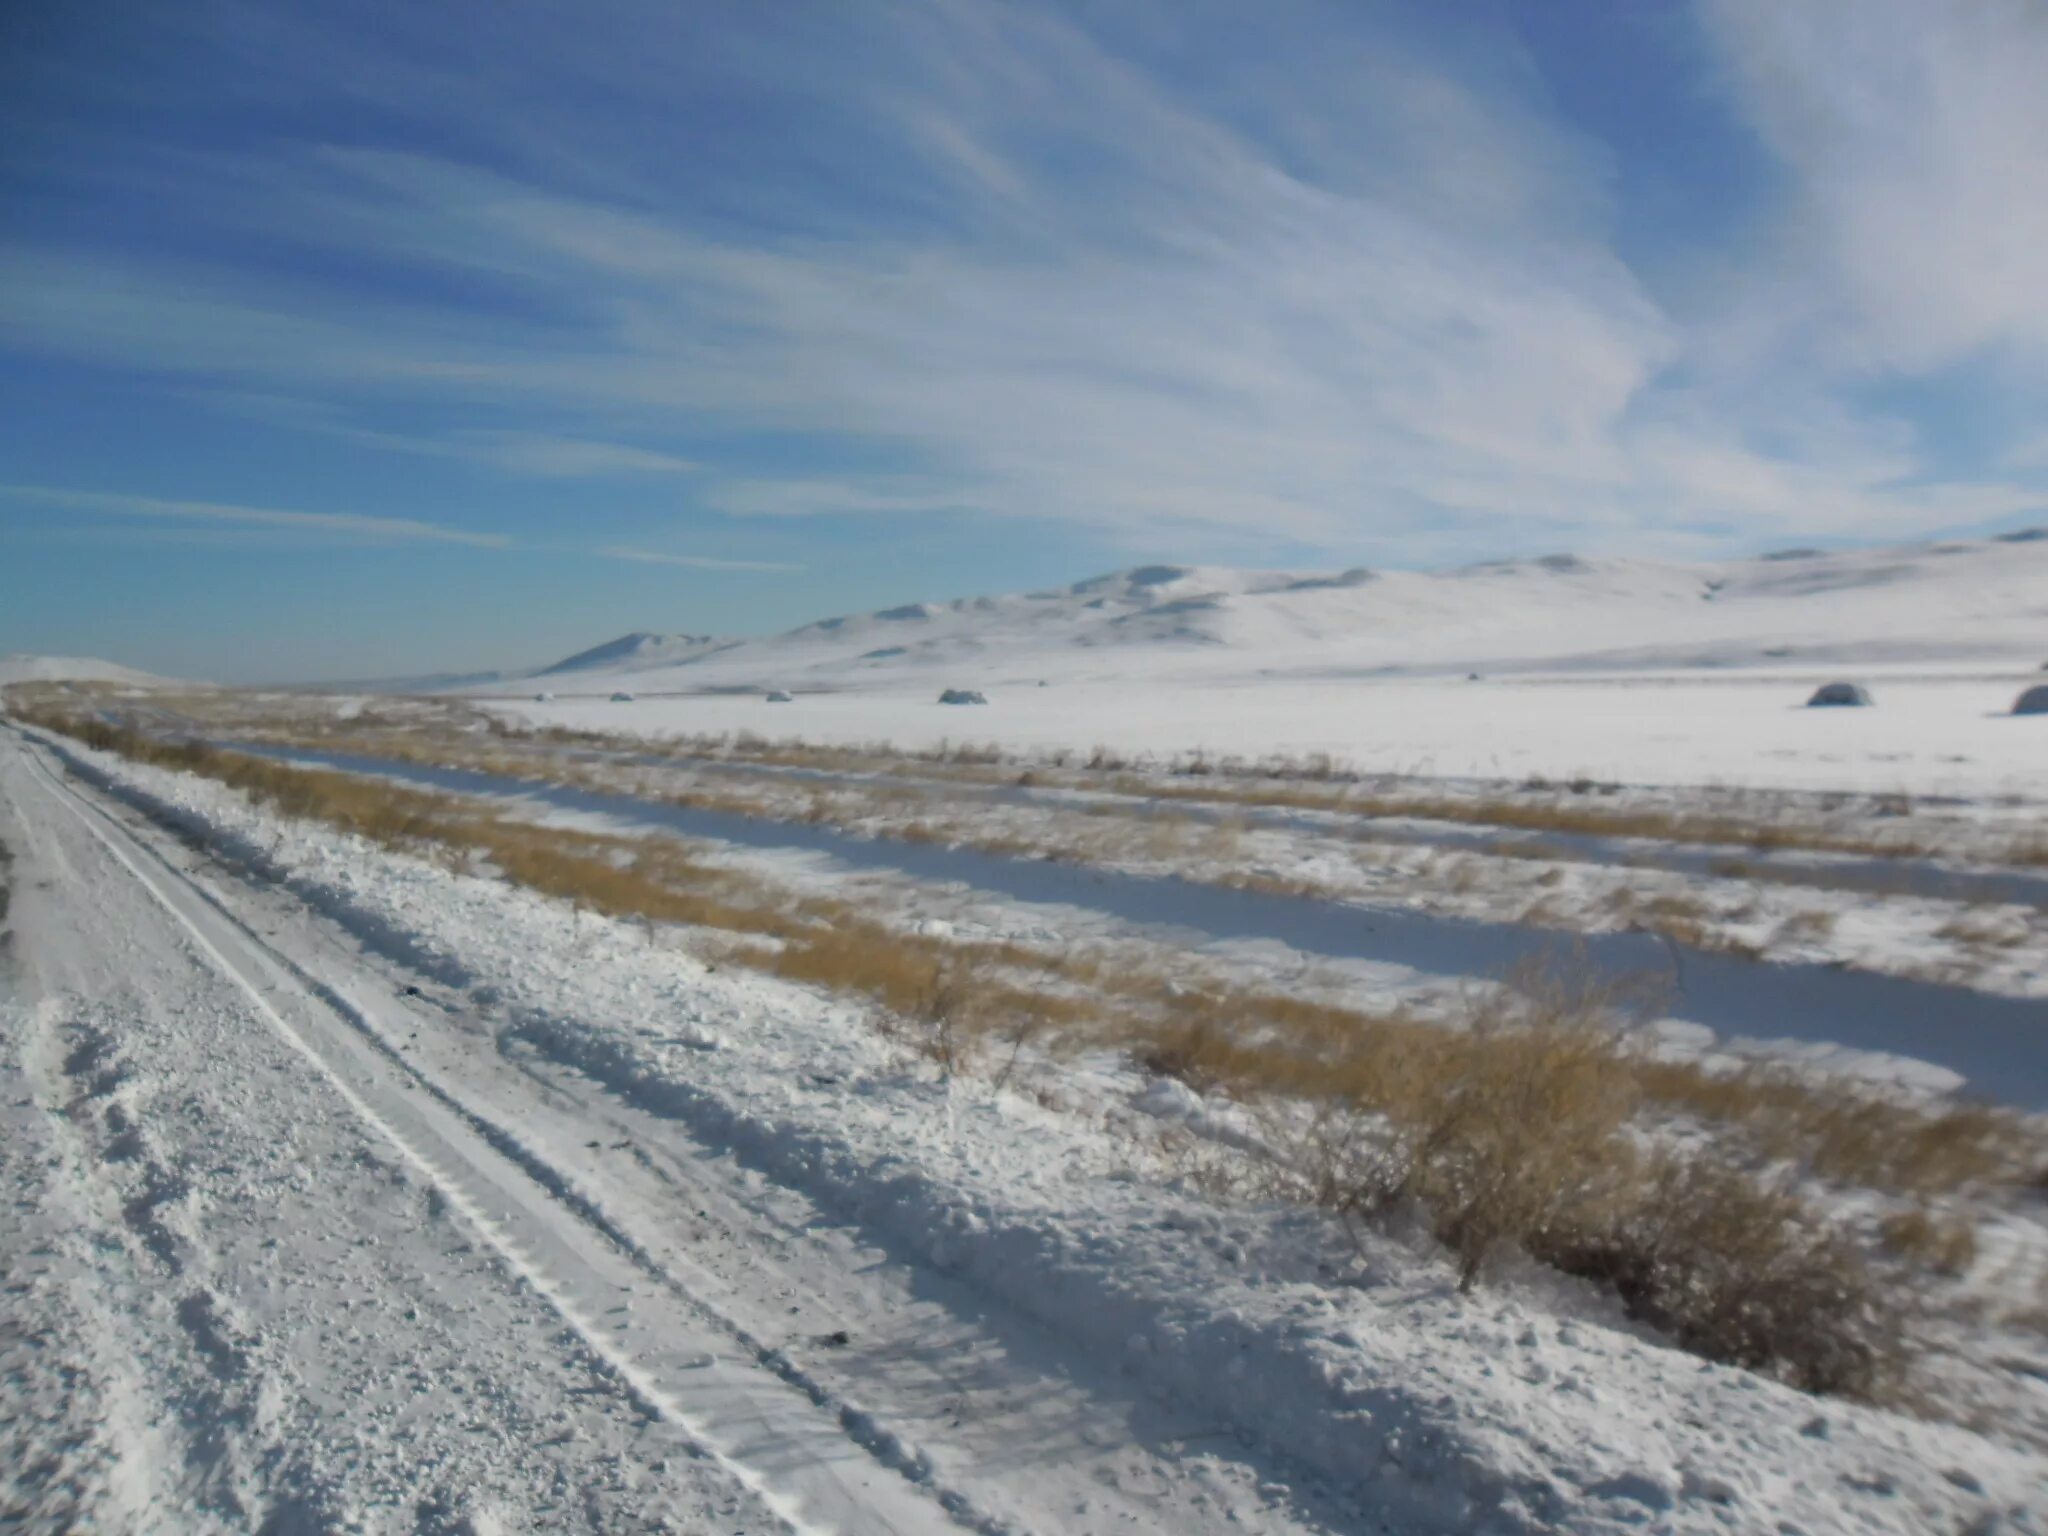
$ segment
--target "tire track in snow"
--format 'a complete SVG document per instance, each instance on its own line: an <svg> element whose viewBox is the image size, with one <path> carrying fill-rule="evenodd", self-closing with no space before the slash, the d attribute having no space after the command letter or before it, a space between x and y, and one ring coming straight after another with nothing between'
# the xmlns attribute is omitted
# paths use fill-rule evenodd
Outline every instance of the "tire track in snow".
<svg viewBox="0 0 2048 1536"><path fill-rule="evenodd" d="M441 947L414 951L410 934L336 892L303 887L241 833L208 834L206 824L33 732L25 734L75 777L81 800L134 834L136 845L175 879L179 893L230 924L267 966L282 967L354 1027L350 1050L375 1049L378 1080L394 1073L464 1118L469 1129L616 1243L756 1365L804 1393L878 1460L933 1490L962 1523L985 1530L1354 1529L1355 1506L1296 1460L1287 1434L1269 1438L1262 1416L1222 1417L1178 1378L1133 1374L1123 1330L1090 1326L1074 1336L1066 1308L1035 1292L935 1268L925 1238L886 1221L870 1231L868 1204L831 1179L815 1184L808 1150L787 1164L723 1145L736 1128L724 1115L647 1099L643 1082L611 1082L588 1061L516 1029L521 1043L540 1046L547 1070L537 1074L522 1053L506 1057L529 1084L560 1092L562 1071L598 1093L552 1131L522 1098L496 1096L462 1052L414 1056L406 1025L451 1010L430 995L431 1009L392 1000L406 981L456 971L455 990L477 987L479 978ZM685 1240L660 1214L669 1195L618 1182L616 1164L586 1170L573 1153L613 1112L654 1121L635 1134L635 1155L681 1123L690 1146L671 1146L675 1167L697 1178L728 1153L794 1196L839 1207L831 1224L861 1230L860 1248L879 1243L901 1292L861 1288L871 1253L844 1254L827 1272L781 1273L784 1240L809 1233L813 1213L783 1233L741 1222L699 1253L704 1210ZM811 1335L817 1356L784 1331L782 1298L869 1323L862 1352L840 1351L838 1336ZM966 1335L947 1339L943 1350L980 1350L960 1375L910 1315L929 1304L955 1308ZM713 1175L682 1197L700 1204L727 1194L758 1219L764 1211ZM343 932L395 965L390 975L337 942ZM308 929L268 908L264 887L275 883ZM952 1301L933 1303L926 1281L961 1287ZM1049 1480L1020 1470L1034 1460L1058 1465ZM982 1331L997 1312L1010 1320L991 1334ZM1204 1441L1232 1441L1220 1458Z"/></svg>
<svg viewBox="0 0 2048 1536"><path fill-rule="evenodd" d="M906 1536L965 1528L994 1533L1010 1527L976 1510L963 1493L929 1484L929 1463L884 1431L866 1444L845 1421L789 1377L762 1369L763 1359L735 1371L709 1350L662 1348L663 1360L649 1365L621 1343L575 1284L552 1272L549 1227L549 1207L589 1230L594 1212L525 1159L514 1159L451 1101L448 1108L470 1138L487 1144L465 1148L442 1133L446 1155L438 1157L364 1096L284 1015L260 977L253 977L121 845L147 858L216 913L219 904L107 813L67 784L33 753L23 754L38 782L186 934L206 962L240 991L272 1030L326 1080L354 1115L423 1178L499 1257L510 1273L542 1299L649 1414L678 1426L700 1452L768 1506L793 1533L840 1531ZM588 1276L631 1308L640 1261L604 1224L582 1257ZM251 950L304 1001L330 1014L343 1012L327 989L308 983L236 921L219 913L231 946ZM881 1476L854 1489L821 1450L827 1443L854 1454ZM495 1155L518 1171L492 1180L485 1164ZM481 1198L487 1190L513 1209L496 1218ZM638 1329L643 1337L702 1331L683 1326ZM737 1423L722 1422L721 1405L734 1409ZM774 1454L749 1456L758 1441ZM361 1021L343 1016L343 1024L360 1031ZM463 1162L469 1177L446 1164ZM520 1196L539 1196L538 1210Z"/></svg>
<svg viewBox="0 0 2048 1536"><path fill-rule="evenodd" d="M84 1148L63 1113L51 1028L56 1008L49 1002L32 1005L6 997L10 955L0 955L0 1026L7 1032L5 1063L25 1093L0 1105L0 1167L18 1211L0 1267L8 1282L9 1314L19 1304L22 1322L0 1317L0 1359L10 1386L9 1421L0 1430L0 1448L14 1464L0 1493L0 1527L45 1521L52 1530L83 1527L89 1509L119 1530L138 1529L169 1494L160 1470L170 1456L169 1434L149 1410L137 1366L141 1347L123 1330L122 1311L106 1296L107 1279L92 1255L119 1240L101 1226L87 1194L93 1187ZM7 816L23 857L13 868L45 867L46 850L28 818Z"/></svg>

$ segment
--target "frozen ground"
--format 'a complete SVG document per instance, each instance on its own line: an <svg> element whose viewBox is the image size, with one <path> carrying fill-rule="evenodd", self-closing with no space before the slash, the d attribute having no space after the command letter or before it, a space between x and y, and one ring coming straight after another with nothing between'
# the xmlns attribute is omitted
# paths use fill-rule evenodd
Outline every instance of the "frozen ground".
<svg viewBox="0 0 2048 1536"><path fill-rule="evenodd" d="M1299 1206L1218 1195L1200 1157L1257 1140L1242 1112L1103 1048L999 1082L936 1075L857 1002L730 963L713 935L610 922L519 887L256 811L227 788L0 727L0 1503L0 1525L113 1531L1266 1532L2048 1532L2048 1353L2042 1347L2048 1235L2037 1191L1966 1192L1978 1255L1923 1296L1933 1418L1821 1400L1678 1351L1590 1286L1517 1262L1461 1297L1432 1238L1399 1225L1353 1234ZM1715 1066L1751 1057L1885 1082L1934 1103L1956 1087L2030 1109L2048 1101L2041 838L2048 722L2005 713L2040 664L2044 539L1686 568L1558 559L1411 578L1142 569L1052 593L888 610L737 646L704 637L629 637L478 703L124 689L97 664L10 662L21 680L116 684L50 695L154 733L415 754L347 766L455 788L494 815L637 841L665 837L788 902L821 901L907 934L1098 958L1109 968L1363 1008L1447 1010L1532 946L1581 935L1597 962L1669 968L1676 988L1661 1048ZM1185 756L1331 758L1383 781L1209 778L1169 770ZM1864 1234L1905 1206L1875 1185L1817 1191ZM1498 811L1639 813L1639 831L1487 819ZM871 756L738 749L744 735L885 747ZM1866 682L1874 709L1801 708L1833 676ZM1728 817L1760 834L1700 842L1657 818ZM905 757L946 742L997 745L1012 759ZM1264 804L1198 799L1211 787L1283 792ZM938 706L941 686L980 687L988 706ZM564 742L523 726L609 732Z"/></svg>
<svg viewBox="0 0 2048 1536"><path fill-rule="evenodd" d="M538 722L658 734L746 730L921 748L949 737L1033 748L1107 746L1123 752L1336 753L1368 771L1497 778L1585 776L1631 784L1733 784L1958 794L2035 793L2048 750L2040 720L2011 720L2012 701L2048 661L2048 529L1994 539L1776 556L1702 566L1558 556L1429 572L1281 572L1174 566L1142 566L1047 591L928 602L823 620L780 635L726 641L701 635L627 635L549 668L472 690ZM1840 678L1868 683L1879 701L1872 710L1803 710L1816 686ZM934 701L947 686L986 692L988 707L940 708ZM793 703L763 706L768 689L793 691Z"/></svg>
<svg viewBox="0 0 2048 1536"><path fill-rule="evenodd" d="M1887 793L2041 797L2048 767L2048 716L2010 716L2016 693L2039 677L2017 669L1932 670L1896 668L1861 670L1878 703L1869 709L1805 709L1821 674L1761 672L1721 675L1621 674L1595 678L1505 677L1485 679L1157 680L990 685L988 706L939 706L934 689L877 686L855 693L798 694L790 704L766 704L756 695L637 696L629 703L561 694L544 703L524 698L493 706L536 724L658 736L747 731L836 743L885 741L913 749L948 742L991 742L1022 749L1107 747L1131 755L1205 750L1217 755L1334 754L1368 772L1515 780L1530 776L1655 785L1746 785Z"/></svg>
<svg viewBox="0 0 2048 1536"><path fill-rule="evenodd" d="M707 964L526 893L255 813L219 786L74 750L60 755L9 732L0 748L0 837L12 851L2 1179L25 1241L5 1245L6 1514L28 1525L126 1530L1224 1531L2041 1530L2048 1461L1999 1437L1805 1396L1681 1354L1623 1322L1595 1295L1533 1273L1467 1298L1399 1236L1350 1245L1299 1212L1214 1203L1173 1185L1119 1122L1128 1107L1075 1115L910 1067L850 1009L800 987Z"/></svg>

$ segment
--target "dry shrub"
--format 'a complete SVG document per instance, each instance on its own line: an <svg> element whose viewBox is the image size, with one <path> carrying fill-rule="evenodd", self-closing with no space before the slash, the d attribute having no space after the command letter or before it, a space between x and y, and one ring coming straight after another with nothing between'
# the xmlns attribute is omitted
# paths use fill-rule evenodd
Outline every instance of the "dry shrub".
<svg viewBox="0 0 2048 1536"><path fill-rule="evenodd" d="M796 979L865 994L894 1012L913 1007L939 952L957 945L893 933L844 906L816 905L795 925L760 885L688 862L667 840L582 838L481 816L456 799L328 771L297 768L191 743L166 743L52 710L21 713L101 748L222 779L289 815L313 816L406 851L431 851L440 842L475 852L447 857L494 864L509 877L607 914L724 929L786 939L765 967ZM1472 1048L1458 1033L1413 1019L1223 986L1193 998L1143 970L1103 973L1067 957L1003 945L986 957L1019 980L998 987L1005 1029L1039 1014L1056 1031L1084 1029L1158 1058L1162 1069L1244 1093L1341 1094L1372 1108L1412 1101L1433 1082L1458 1077ZM2048 1150L2039 1131L2011 1113L1967 1104L1933 1112L1784 1073L1717 1074L1694 1064L1636 1058L1632 1067L1649 1102L1693 1114L1771 1155L1799 1160L1824 1177L1892 1192L1926 1194L1994 1183L2048 1183Z"/></svg>
<svg viewBox="0 0 2048 1536"><path fill-rule="evenodd" d="M1752 914L1720 914L1705 902L1687 894L1670 892L1647 895L1630 887L1615 887L1603 904L1624 928L1656 934L1675 943L1701 951L1723 953L1754 961L1762 956L1760 948L1727 932L1724 924Z"/></svg>
<svg viewBox="0 0 2048 1536"><path fill-rule="evenodd" d="M1458 1260L1460 1286L1469 1288L1490 1256L1510 1242L1538 1252L1552 1233L1571 1228L1618 1195L1630 1169L1629 1145L1616 1134L1632 1115L1636 1101L1632 1076L1596 1026L1512 1027L1488 1032L1474 1071L1449 1084L1411 1135L1403 1137L1407 1188L1430 1207L1438 1234Z"/></svg>
<svg viewBox="0 0 2048 1536"><path fill-rule="evenodd" d="M1333 1079L1340 1095L1319 1119L1309 1151L1324 1201L1348 1212L1369 1212L1403 1200L1426 1207L1433 1228L1455 1257L1461 1290L1473 1286L1490 1257L1511 1244L1535 1250L1555 1231L1583 1226L1592 1211L1621 1196L1635 1161L1631 1145L1619 1133L1637 1108L1638 1092L1628 1056L1618 1039L1612 1000L1553 967L1525 972L1514 985L1474 1002L1465 1031L1439 1031L1445 1049L1404 1052L1405 1061L1362 1061ZM1384 1133L1372 1138L1370 1120L1384 1121Z"/></svg>
<svg viewBox="0 0 2048 1536"><path fill-rule="evenodd" d="M1225 863L1234 863L1242 857L1244 840L1250 830L1248 823L1241 814L1230 814L1211 823L1207 831L1200 839L1195 850L1198 856Z"/></svg>
<svg viewBox="0 0 2048 1536"><path fill-rule="evenodd" d="M1490 874L1483 859L1463 854L1434 854L1423 872L1436 887L1450 894L1460 896L1469 895L1487 882Z"/></svg>
<svg viewBox="0 0 2048 1536"><path fill-rule="evenodd" d="M1379 775L1368 787L1354 768L1317 753L1306 758L1138 760L1101 746L1091 753L1006 754L990 746L903 749L879 742L831 745L744 733L673 738L654 749L671 762L704 761L914 774L973 782L1000 782L1022 765L1062 770L1057 781L1081 788L1162 799L1352 811L1368 816L1409 816L1466 824L1774 850L1797 848L1861 855L1906 856L1953 853L1951 828L1925 823L1925 814L1906 797L1781 796L1708 792L1700 805L1595 805L1582 791L1610 792L1614 786L1577 780L1565 787L1535 780L1518 794L1454 795L1402 775ZM445 701L412 701L400 710L365 709L352 719L292 719L290 731L360 739L365 731L475 737L500 734L508 728L499 717ZM646 752L649 744L599 732L513 728L520 746ZM1984 857L2022 866L2048 863L2048 837L2029 825L1983 842ZM239 728L252 728L246 711L233 711L240 694L199 696L195 712L228 715ZM1172 782L1133 776L1139 769L1167 772ZM296 701L262 699L269 713ZM1197 760L1208 773L1190 778L1185 767Z"/></svg>
<svg viewBox="0 0 2048 1536"><path fill-rule="evenodd" d="M1841 1232L1786 1187L1767 1183L1710 1157L1661 1159L1633 1185L1630 1200L1611 1202L1583 1227L1545 1233L1531 1251L1561 1268L1614 1285L1632 1312L1706 1358L1774 1375L1803 1390L1881 1402L1897 1395L1907 1363L1898 1302Z"/></svg>
<svg viewBox="0 0 2048 1536"><path fill-rule="evenodd" d="M1134 853L1140 858L1154 862L1173 862L1184 852L1195 837L1197 822L1178 814L1158 813L1145 816L1136 826L1130 829L1128 838L1113 840L1121 846L1106 846L1099 835L1090 841L1094 846L1081 850L1099 857L1106 854L1113 857Z"/></svg>
<svg viewBox="0 0 2048 1536"><path fill-rule="evenodd" d="M1904 1368L1897 1307L1851 1243L1794 1194L1715 1158L1645 1158L1625 1131L1638 1106L1642 1080L1620 1024L1629 1012L1624 998L1553 965L1474 1005L1468 1029L1436 1033L1457 1044L1434 1050L1396 1049L1394 1066L1379 1053L1336 1071L1288 1150L1298 1194L1355 1222L1413 1208L1450 1252L1461 1289L1471 1289L1495 1255L1511 1249L1614 1287L1633 1312L1705 1357L1773 1373L1807 1390L1878 1399L1891 1394Z"/></svg>
<svg viewBox="0 0 2048 1536"><path fill-rule="evenodd" d="M987 1017L989 998L984 970L970 955L948 954L935 959L924 987L903 1016L915 1032L914 1044L949 1077L966 1071L979 1047L979 1027Z"/></svg>
<svg viewBox="0 0 2048 1536"><path fill-rule="evenodd" d="M2045 1166L2039 1134L2015 1113L1989 1105L1960 1103L1924 1110L1901 1106L1872 1094L1841 1089L1815 1094L1792 1111L1788 1119L1806 1124L1815 1170L1828 1178L1909 1193L1932 1193L1997 1183L2022 1182Z"/></svg>

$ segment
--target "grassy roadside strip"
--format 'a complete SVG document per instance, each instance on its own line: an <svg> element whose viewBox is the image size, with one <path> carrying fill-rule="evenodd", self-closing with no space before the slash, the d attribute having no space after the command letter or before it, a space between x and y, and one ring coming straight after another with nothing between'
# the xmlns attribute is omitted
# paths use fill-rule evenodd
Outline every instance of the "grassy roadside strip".
<svg viewBox="0 0 2048 1536"><path fill-rule="evenodd" d="M721 957L774 975L872 999L877 1022L947 1071L1008 1076L1022 1050L1116 1047L1156 1071L1255 1109L1269 1155L1238 1155L1228 1177L1241 1187L1313 1203L1357 1223L1420 1212L1470 1286L1511 1249L1613 1286L1635 1311L1703 1355L1773 1372L1807 1389L1884 1400L1903 1389L1909 1289L1958 1250L1952 1211L1971 1193L2040 1180L2045 1158L2039 1134L2016 1116L1966 1106L1933 1113L1783 1077L1724 1077L1640 1054L1617 1029L1631 1009L1625 991L1549 970L1479 994L1452 1025L1219 987L1190 991L1164 972L1011 945L904 934L837 900L797 899L750 875L698 861L680 841L569 833L511 820L456 798L46 715L31 722L139 761L210 777L283 815L308 819L459 869L496 875L609 917L645 923L651 943L670 925L725 935ZM1905 1195L1894 1252L1882 1257L1794 1191L1798 1174ZM1709 1150L1679 1158L1654 1131L1679 1115L1706 1127Z"/></svg>
<svg viewBox="0 0 2048 1536"><path fill-rule="evenodd" d="M1362 769L1328 753L1243 757L1192 751L1160 755L1122 753L1110 748L1017 750L963 741L911 749L884 742L832 744L746 731L644 740L561 726L525 727L472 704L438 699L391 701L354 709L345 717L300 713L287 724L304 745L324 746L369 732L400 736L419 731L493 736L610 753L626 750L665 760L858 773L881 779L932 778L990 787L1018 784L1219 808L1315 811L1358 818L1419 820L1513 832L1641 840L1754 853L1807 852L1876 859L1952 857L1967 843L1970 863L2021 868L2048 868L2048 831L2032 823L1982 839L1963 820L1936 818L1906 795L1712 788L1686 791L1686 805L1605 804L1622 786L1586 778L1473 784L1471 795L1447 793L1436 780ZM252 725L236 693L160 695L154 702L229 729ZM14 691L30 706L63 697L47 686L27 685Z"/></svg>

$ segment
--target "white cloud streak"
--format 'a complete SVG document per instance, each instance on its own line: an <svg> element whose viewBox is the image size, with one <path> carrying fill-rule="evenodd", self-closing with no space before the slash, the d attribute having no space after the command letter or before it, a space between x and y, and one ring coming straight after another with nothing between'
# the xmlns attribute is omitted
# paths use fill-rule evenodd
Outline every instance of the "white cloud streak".
<svg viewBox="0 0 2048 1536"><path fill-rule="evenodd" d="M1962 4L1922 4L1915 0L1704 0L1703 15L1726 61L1735 102L1796 178L1797 209L1789 244L1814 275L1834 345L1856 365L1913 370L1936 369L1988 348L2015 347L2040 363L2048 345L2048 9L2035 0L1975 0Z"/></svg>
<svg viewBox="0 0 2048 1536"><path fill-rule="evenodd" d="M0 498L119 517L169 523L171 528L141 530L151 537L161 534L202 543L228 543L250 539L268 543L280 538L345 544L390 545L437 543L505 550L532 548L503 535L467 531L407 518L303 511L190 500L176 500L54 487L0 484ZM662 565L713 572L752 573L798 573L806 568L796 563L696 555L607 544L587 551L572 546L567 550L625 562Z"/></svg>
<svg viewBox="0 0 2048 1536"><path fill-rule="evenodd" d="M0 497L123 517L225 525L317 536L325 540L375 544L438 543L505 549L512 542L503 536L457 529L413 519L349 513L314 512L188 500L180 500L29 485L0 485Z"/></svg>
<svg viewBox="0 0 2048 1536"><path fill-rule="evenodd" d="M603 546L595 552L602 557L628 562L665 565L708 571L773 573L796 573L806 569L801 565L791 563L710 557L648 550L625 546Z"/></svg>

